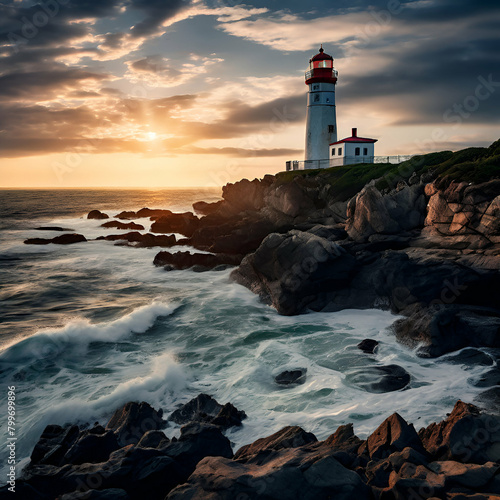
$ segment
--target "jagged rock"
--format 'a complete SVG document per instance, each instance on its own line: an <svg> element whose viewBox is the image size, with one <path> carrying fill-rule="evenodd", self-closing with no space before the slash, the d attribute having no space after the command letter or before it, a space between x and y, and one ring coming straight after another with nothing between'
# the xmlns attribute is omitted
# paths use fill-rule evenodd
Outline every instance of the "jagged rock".
<svg viewBox="0 0 500 500"><path fill-rule="evenodd" d="M57 425L48 425L43 432L39 440L35 446L30 457L32 464L40 464L57 465L61 464L66 453L78 438L80 432L78 426L71 426L64 428Z"/></svg>
<svg viewBox="0 0 500 500"><path fill-rule="evenodd" d="M210 417L215 418L222 408L222 405L209 395L205 394L201 394L196 397L173 412L168 419L178 424L186 424L193 421L204 421L205 418Z"/></svg>
<svg viewBox="0 0 500 500"><path fill-rule="evenodd" d="M458 401L449 417L443 422L430 424L427 428L419 430L419 435L425 448L435 460L451 460L469 463L484 464L489 461L497 460L500 455L500 417L482 414L478 408L473 405Z"/></svg>
<svg viewBox="0 0 500 500"><path fill-rule="evenodd" d="M219 404L215 399L205 394L201 394L176 410L170 415L169 420L179 424L185 424L191 422L206 422L221 428L226 429L235 426L240 426L242 422L246 417L245 412L237 410L230 402L225 405Z"/></svg>
<svg viewBox="0 0 500 500"><path fill-rule="evenodd" d="M170 269L176 269L180 270L185 269L190 269L197 265L197 270L210 270L224 265L233 266L237 265L241 262L242 256L223 254L207 254L184 252L178 252L174 253L166 252L160 252L155 256L154 265L159 267L166 266Z"/></svg>
<svg viewBox="0 0 500 500"><path fill-rule="evenodd" d="M78 438L64 456L63 462L71 464L96 463L105 462L109 457L112 452L120 448L117 438L114 432L110 431L100 434L85 431L80 434Z"/></svg>
<svg viewBox="0 0 500 500"><path fill-rule="evenodd" d="M146 432L152 430L162 430L167 424L162 418L162 410L158 411L154 410L150 405L144 402L140 403L133 402L129 402L115 412L107 424L105 429L111 430L116 434L120 446L125 446L131 444L137 444Z"/></svg>
<svg viewBox="0 0 500 500"><path fill-rule="evenodd" d="M375 340L371 339L365 339L356 345L358 346L357 347L364 352L368 354L374 354L378 348L379 342Z"/></svg>
<svg viewBox="0 0 500 500"><path fill-rule="evenodd" d="M221 201L209 203L203 201L197 202L193 204L193 209L198 213L202 215L208 215L216 212L223 207L225 201Z"/></svg>
<svg viewBox="0 0 500 500"><path fill-rule="evenodd" d="M160 448L165 446L169 444L170 440L162 431L155 430L148 431L142 436L137 445L138 447L147 448Z"/></svg>
<svg viewBox="0 0 500 500"><path fill-rule="evenodd" d="M132 500L142 499L147 490L147 498L151 500L163 500L170 490L179 484L185 482L201 459L207 456L219 456L232 458L232 451L228 440L217 427L206 424L191 424L182 428L179 439L168 443L160 449L146 448L130 445L113 452L105 463L87 463L79 465L65 465L61 467L46 465L36 465L27 469L23 479L32 487L46 494L48 498L53 499L70 492L91 490L95 489L102 490L118 487L126 491ZM118 420L123 420L121 415Z"/></svg>
<svg viewBox="0 0 500 500"><path fill-rule="evenodd" d="M301 427L295 426L288 426L275 433L268 437L259 439L253 443L240 448L234 456L234 460L242 462L260 463L261 457L267 457L270 451L277 451L290 448L297 448L308 444L317 442L317 438L311 433L304 431Z"/></svg>
<svg viewBox="0 0 500 500"><path fill-rule="evenodd" d="M299 448L286 450L282 453L269 455L269 459L261 465L218 458L207 458L201 461L187 483L176 488L167 496L168 500L178 500L190 498L216 498L222 500L233 500L237 498L265 498L271 500L286 500L299 497L303 500L313 500L331 498L333 493L336 500L367 500L372 498L371 491L362 481L359 475L342 466L335 458L314 453L310 454Z"/></svg>
<svg viewBox="0 0 500 500"><path fill-rule="evenodd" d="M25 240L23 244L43 245L50 244L50 243L62 245L66 245L83 242L86 242L87 240L83 235L79 234L64 234L51 239L37 238L33 238Z"/></svg>
<svg viewBox="0 0 500 500"><path fill-rule="evenodd" d="M93 210L87 214L87 219L98 219L96 220L108 219L109 217L110 216L98 210Z"/></svg>
<svg viewBox="0 0 500 500"><path fill-rule="evenodd" d="M330 447L337 451L341 451L349 453L353 453L357 451L364 442L354 435L353 424L348 424L339 427L335 433L330 436L325 440L325 444Z"/></svg>
<svg viewBox="0 0 500 500"><path fill-rule="evenodd" d="M97 240L116 241L126 241L130 243L135 243L135 247L171 247L176 245L176 239L175 235L154 235L149 233L143 234L136 232L124 233L126 234L101 236L95 239Z"/></svg>
<svg viewBox="0 0 500 500"><path fill-rule="evenodd" d="M277 375L274 379L277 384L284 385L301 384L305 383L306 377L307 369L297 369L299 370L285 371Z"/></svg>
<svg viewBox="0 0 500 500"><path fill-rule="evenodd" d="M111 221L101 225L101 227L108 228L113 228L125 230L136 230L140 231L146 229L141 225L133 222L127 223L123 223L119 221Z"/></svg>
<svg viewBox="0 0 500 500"><path fill-rule="evenodd" d="M190 212L184 213L172 213L168 215L164 215L156 219L151 228L151 232L156 233L164 233L168 234L175 233L179 233L187 237L191 237L200 224L200 219Z"/></svg>
<svg viewBox="0 0 500 500"><path fill-rule="evenodd" d="M399 414L395 413L383 422L367 440L367 451L371 459L381 459L389 457L392 453L402 451L407 447L412 448L420 453L425 453L422 443L412 424L408 424Z"/></svg>
<svg viewBox="0 0 500 500"><path fill-rule="evenodd" d="M411 382L411 376L403 367L396 365L387 365L385 366L369 366L352 369L346 372L346 380L358 387L372 393L384 393L396 391L403 389Z"/></svg>
<svg viewBox="0 0 500 500"><path fill-rule="evenodd" d="M445 490L445 476L436 474L423 465L416 465L408 462L403 465L397 474L394 470L390 475L388 488L384 489L384 496L381 498L393 498L397 500L404 500L412 498L413 495L417 494L419 499L443 498L443 494Z"/></svg>

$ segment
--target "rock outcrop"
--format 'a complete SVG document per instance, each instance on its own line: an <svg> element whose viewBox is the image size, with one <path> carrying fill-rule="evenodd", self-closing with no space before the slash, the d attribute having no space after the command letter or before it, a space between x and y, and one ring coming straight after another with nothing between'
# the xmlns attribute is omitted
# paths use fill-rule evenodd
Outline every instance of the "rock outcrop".
<svg viewBox="0 0 500 500"><path fill-rule="evenodd" d="M65 234L55 237L51 239L41 238L31 238L24 241L24 244L39 245L55 244L60 245L66 245L84 242L88 241L83 235L74 233L72 234Z"/></svg>
<svg viewBox="0 0 500 500"><path fill-rule="evenodd" d="M30 463L16 483L17 493L23 498L38 500L53 499L143 499L145 490L152 500L264 498L271 500L308 499L382 499L437 498L492 499L500 496L500 417L482 413L475 406L458 401L449 417L444 422L434 423L418 432L397 413L390 416L365 440L358 439L351 424L343 425L322 442L298 426L291 426L240 448L234 455L229 442L218 426L201 421L220 413L224 407L206 395L200 395L172 414L169 420L189 423L181 428L181 437L169 439L160 428L165 425L161 414L145 403L130 403L117 410L107 425L81 430L76 426L47 426L33 452ZM3 486L0 496L10 494Z"/></svg>

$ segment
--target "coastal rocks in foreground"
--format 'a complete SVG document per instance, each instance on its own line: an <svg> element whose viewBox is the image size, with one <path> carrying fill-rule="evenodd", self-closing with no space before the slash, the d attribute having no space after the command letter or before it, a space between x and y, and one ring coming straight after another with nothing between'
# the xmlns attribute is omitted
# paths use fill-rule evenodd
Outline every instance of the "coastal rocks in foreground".
<svg viewBox="0 0 500 500"><path fill-rule="evenodd" d="M500 417L482 413L475 406L459 401L447 419L424 428L418 432L397 413L390 416L364 441L354 434L352 424L343 425L324 441L318 441L314 435L297 426L288 427L240 448L234 455L228 440L221 432L221 427L200 420L220 414L229 404L223 406L209 396L200 395L173 413L168 420L188 424L181 428L181 437L169 439L162 430L166 424L161 414L145 403L130 403L117 410L107 425L81 430L76 426L47 426L33 452L31 461L15 485L19 494L34 500L61 498L121 498L131 500L143 500L145 491L151 500L234 499L238 498L279 500L302 499L388 500L418 498L462 499L495 498L500 494ZM5 487L0 489L1 498L9 493Z"/></svg>
<svg viewBox="0 0 500 500"><path fill-rule="evenodd" d="M41 238L31 238L24 241L24 244L39 245L46 245L52 243L52 244L65 245L73 244L82 242L86 242L87 240L83 235L74 233L76 234L65 234L55 237L51 239Z"/></svg>
<svg viewBox="0 0 500 500"><path fill-rule="evenodd" d="M355 436L351 425L342 426L331 436L321 443L311 434L298 427L289 427L240 449L231 460L219 457L207 457L200 462L186 484L178 486L167 496L168 500L185 500L195 498L235 499L239 498L287 500L291 498L310 499L420 499L440 498L450 500L458 494L461 499L496 498L500 493L499 471L500 465L493 460L499 460L500 432L500 418L480 413L474 406L459 401L448 419L438 424L433 424L417 433L413 426L396 413L387 419L364 441ZM484 430L490 429L485 437L485 451L477 457L472 450L478 448L478 430ZM446 452L452 448L457 449L454 455Z"/></svg>

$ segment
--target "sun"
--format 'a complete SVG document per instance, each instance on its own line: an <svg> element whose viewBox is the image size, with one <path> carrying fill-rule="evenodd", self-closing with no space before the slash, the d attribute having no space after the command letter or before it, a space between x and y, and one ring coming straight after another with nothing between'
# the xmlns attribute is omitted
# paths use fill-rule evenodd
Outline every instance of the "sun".
<svg viewBox="0 0 500 500"><path fill-rule="evenodd" d="M157 137L157 134L154 132L148 132L144 135L146 135L146 140L150 141L154 141Z"/></svg>

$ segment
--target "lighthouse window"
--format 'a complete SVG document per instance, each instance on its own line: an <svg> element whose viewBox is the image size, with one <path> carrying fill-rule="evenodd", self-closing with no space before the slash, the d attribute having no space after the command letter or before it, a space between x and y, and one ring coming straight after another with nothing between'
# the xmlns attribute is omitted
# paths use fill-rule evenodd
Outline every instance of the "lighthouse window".
<svg viewBox="0 0 500 500"><path fill-rule="evenodd" d="M320 100L320 96L319 94L315 94L314 98L314 102L319 102Z"/></svg>
<svg viewBox="0 0 500 500"><path fill-rule="evenodd" d="M313 90L319 90L319 85L314 85L313 88Z"/></svg>
<svg viewBox="0 0 500 500"><path fill-rule="evenodd" d="M342 154L342 148L338 148L338 155L341 156Z"/></svg>
<svg viewBox="0 0 500 500"><path fill-rule="evenodd" d="M360 148L358 147L356 148L355 149L355 156L359 156L360 154Z"/></svg>
<svg viewBox="0 0 500 500"><path fill-rule="evenodd" d="M328 131L330 134L335 132L335 126L333 125L329 125L328 127Z"/></svg>
<svg viewBox="0 0 500 500"><path fill-rule="evenodd" d="M364 148L363 151L363 155L366 156L368 155L368 148Z"/></svg>

